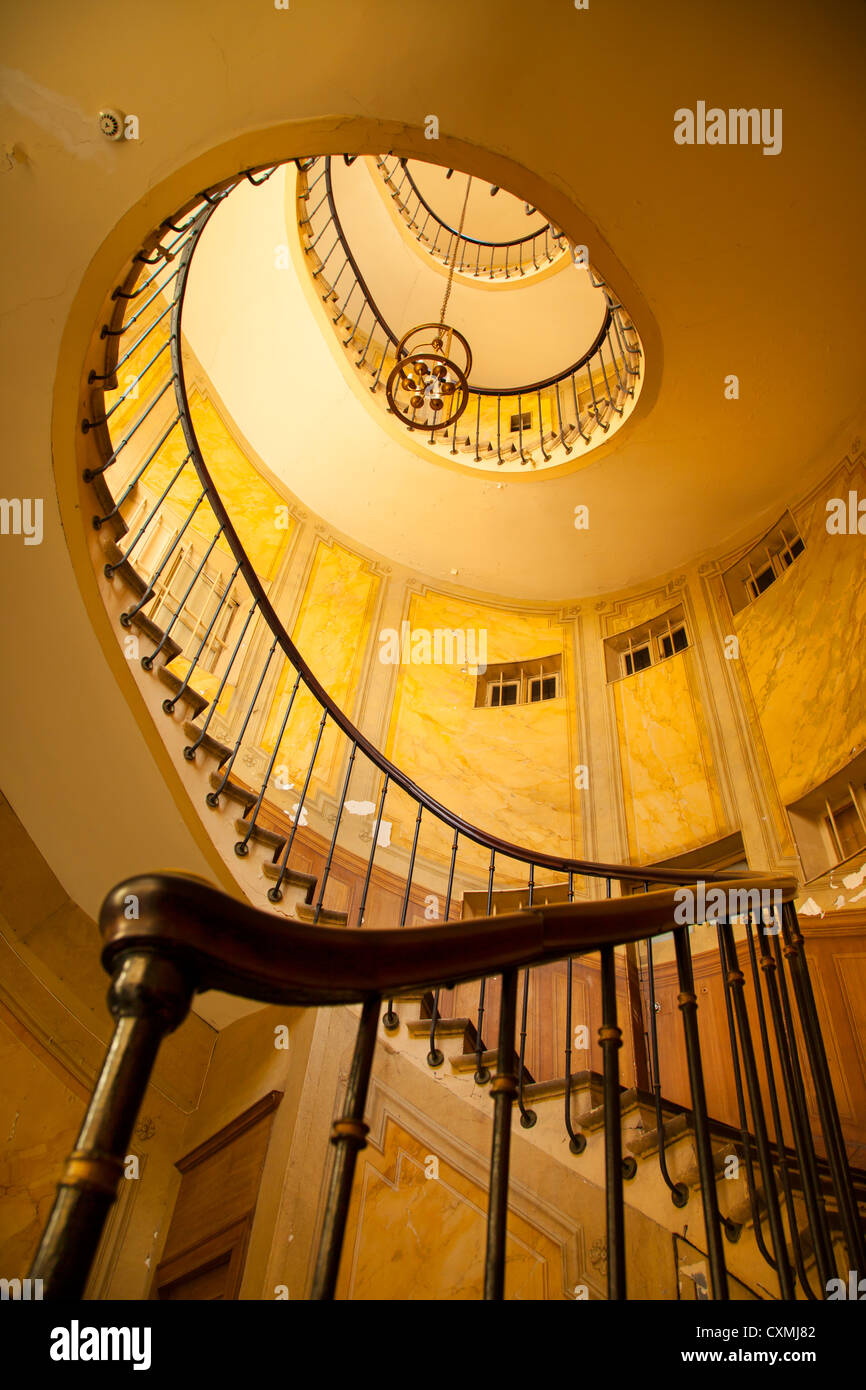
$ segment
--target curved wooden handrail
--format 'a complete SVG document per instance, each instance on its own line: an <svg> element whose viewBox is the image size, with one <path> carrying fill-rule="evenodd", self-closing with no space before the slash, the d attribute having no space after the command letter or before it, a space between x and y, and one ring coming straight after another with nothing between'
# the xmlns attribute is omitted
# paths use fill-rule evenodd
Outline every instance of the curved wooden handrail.
<svg viewBox="0 0 866 1390"><path fill-rule="evenodd" d="M470 244L495 249L524 245L543 235L548 230L553 232L552 224L547 220L537 230L519 238L513 238L503 241L494 241L489 239L473 237L463 232L459 232L441 217L430 205L421 193L408 167L407 158L401 158L400 162L412 191L430 216L445 230Z"/></svg>
<svg viewBox="0 0 866 1390"><path fill-rule="evenodd" d="M171 354L175 394L181 425L194 467L207 493L207 498L248 587L277 642L309 690L334 723L391 782L445 824L465 838L508 859L544 868L556 873L583 875L642 883L651 882L679 885L684 879L678 870L605 863L538 852L519 846L479 829L449 810L407 776L359 730L331 698L301 654L282 623L240 539L207 466L197 438L187 398L181 344L181 323L190 263L200 237L214 210L208 209L182 252L171 322ZM720 882L737 877L737 871L722 870L703 874L705 882Z"/></svg>
<svg viewBox="0 0 866 1390"><path fill-rule="evenodd" d="M601 325L592 343L574 363L559 372L539 381L516 387L484 386L469 384L470 395L508 398L532 395L537 392L567 381L584 367L598 351L610 328L612 317L611 303L608 299ZM329 209L340 244L365 299L388 340L396 348L399 340L379 309L346 239L336 206L331 177L331 157L326 155L325 186ZM299 177L305 177L305 171L299 171Z"/></svg>
<svg viewBox="0 0 866 1390"><path fill-rule="evenodd" d="M671 889L628 897L542 907L446 925L406 929L354 929L310 926L240 902L198 879L174 872L133 877L116 886L106 897L100 913L103 966L112 973L124 956L150 951L174 959L197 992L215 989L268 1003L305 1006L357 1003L375 995L398 995L401 991L464 982L510 968L524 968L671 931L678 897ZM730 881L727 892L779 891L783 901L792 901L797 890L796 880L783 876L755 875ZM137 918L127 917L130 900L136 902Z"/></svg>

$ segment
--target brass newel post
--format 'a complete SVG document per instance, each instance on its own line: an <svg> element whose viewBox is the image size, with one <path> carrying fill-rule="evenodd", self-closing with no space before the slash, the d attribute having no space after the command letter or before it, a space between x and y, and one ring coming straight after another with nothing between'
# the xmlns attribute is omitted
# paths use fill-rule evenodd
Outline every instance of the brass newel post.
<svg viewBox="0 0 866 1390"><path fill-rule="evenodd" d="M81 1299L106 1218L115 1197L134 1124L162 1038L177 1027L188 1011L193 988L173 961L150 951L127 952L118 960L108 995L109 1010L115 1019L114 1032L73 1151L59 1180L56 1198L29 1275L42 1280L45 1299Z"/></svg>

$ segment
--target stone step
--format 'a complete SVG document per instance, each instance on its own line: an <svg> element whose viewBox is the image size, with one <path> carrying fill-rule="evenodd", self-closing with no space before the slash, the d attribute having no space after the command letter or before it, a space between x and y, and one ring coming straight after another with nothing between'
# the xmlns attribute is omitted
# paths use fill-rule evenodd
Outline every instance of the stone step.
<svg viewBox="0 0 866 1390"><path fill-rule="evenodd" d="M179 698L188 708L191 712L193 721L208 708L210 701L190 686L186 686ZM158 679L168 687L176 700L184 683L182 678L170 671L164 666L160 666L158 670Z"/></svg>
<svg viewBox="0 0 866 1390"><path fill-rule="evenodd" d="M282 882L293 886L306 888L306 904L313 903L318 880L316 876L303 873L286 867L282 877ZM265 877L274 881L280 879L280 865L269 860L262 865L262 872Z"/></svg>
<svg viewBox="0 0 866 1390"><path fill-rule="evenodd" d="M314 904L300 903L295 907L295 912L298 919L311 925L343 927L347 925L347 914L341 911L324 908L318 909L318 919L316 915L317 910Z"/></svg>
<svg viewBox="0 0 866 1390"><path fill-rule="evenodd" d="M279 857L285 847L286 841L285 837L256 823L251 828L249 819L239 818L235 821L235 827L241 839L244 840L250 830L250 840L261 845L271 851L275 860Z"/></svg>
<svg viewBox="0 0 866 1390"><path fill-rule="evenodd" d="M183 727L185 735L189 738L191 744L195 744L201 739L198 747L215 758L220 767L232 756L233 750L206 732L202 735L202 729L195 723L191 721L186 721ZM252 806L255 802L256 794L246 791L244 797Z"/></svg>

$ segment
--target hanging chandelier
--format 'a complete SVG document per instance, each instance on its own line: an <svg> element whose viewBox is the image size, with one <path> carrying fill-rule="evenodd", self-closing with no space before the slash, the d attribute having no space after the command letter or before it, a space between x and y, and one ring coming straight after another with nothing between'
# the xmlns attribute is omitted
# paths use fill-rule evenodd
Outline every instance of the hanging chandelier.
<svg viewBox="0 0 866 1390"><path fill-rule="evenodd" d="M472 355L466 338L446 322L445 317L452 286L458 246L461 238L472 179L469 175L454 251L438 322L420 324L405 333L397 345L396 362L386 382L386 395L390 409L411 429L432 433L448 429L465 411L469 397L468 379L472 363Z"/></svg>

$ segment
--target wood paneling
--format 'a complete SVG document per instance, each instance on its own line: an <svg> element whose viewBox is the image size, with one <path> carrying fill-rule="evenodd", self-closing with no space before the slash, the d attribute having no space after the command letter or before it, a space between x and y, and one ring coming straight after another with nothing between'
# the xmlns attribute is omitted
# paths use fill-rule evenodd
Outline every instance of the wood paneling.
<svg viewBox="0 0 866 1390"><path fill-rule="evenodd" d="M176 1163L182 1178L162 1258L155 1274L152 1297L164 1299L236 1299L275 1109L283 1094L273 1090Z"/></svg>

